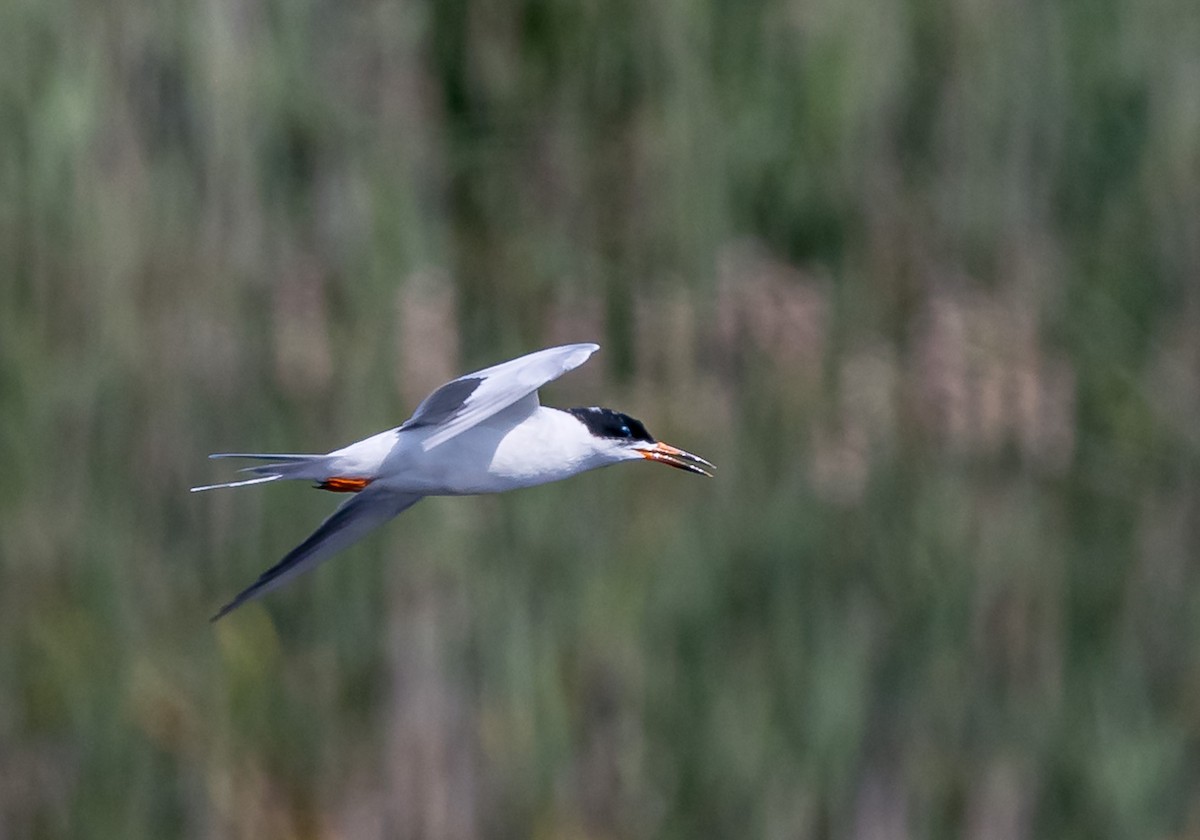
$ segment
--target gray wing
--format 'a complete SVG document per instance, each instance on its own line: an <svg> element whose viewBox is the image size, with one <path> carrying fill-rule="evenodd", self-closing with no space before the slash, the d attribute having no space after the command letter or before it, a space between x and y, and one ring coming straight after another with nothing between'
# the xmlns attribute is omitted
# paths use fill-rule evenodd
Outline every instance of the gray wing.
<svg viewBox="0 0 1200 840"><path fill-rule="evenodd" d="M307 538L277 563L268 569L252 584L219 610L210 620L216 621L243 604L280 586L292 578L316 566L336 552L347 547L372 530L391 519L421 499L420 495L398 494L385 490L369 487L345 502Z"/></svg>
<svg viewBox="0 0 1200 840"><path fill-rule="evenodd" d="M584 363L600 347L592 342L547 348L458 378L438 388L420 404L410 419L401 426L401 430L437 426L437 430L422 442L424 449L429 450L525 398L531 396L536 405L536 392L542 386Z"/></svg>

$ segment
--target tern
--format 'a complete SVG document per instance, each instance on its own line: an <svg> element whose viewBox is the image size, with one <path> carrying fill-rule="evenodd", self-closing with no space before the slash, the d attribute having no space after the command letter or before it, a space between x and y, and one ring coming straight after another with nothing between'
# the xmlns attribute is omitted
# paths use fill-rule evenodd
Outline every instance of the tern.
<svg viewBox="0 0 1200 840"><path fill-rule="evenodd" d="M649 460L710 477L713 465L702 458L654 439L638 419L601 407L559 409L540 405L537 389L585 363L600 346L591 342L547 348L455 379L434 390L401 425L325 454L217 453L208 457L265 460L272 463L245 468L254 478L192 488L192 492L260 484L288 479L312 481L318 489L355 494L332 513L312 534L211 617L214 621L316 566L427 496L497 493L561 480L585 471L625 461Z"/></svg>

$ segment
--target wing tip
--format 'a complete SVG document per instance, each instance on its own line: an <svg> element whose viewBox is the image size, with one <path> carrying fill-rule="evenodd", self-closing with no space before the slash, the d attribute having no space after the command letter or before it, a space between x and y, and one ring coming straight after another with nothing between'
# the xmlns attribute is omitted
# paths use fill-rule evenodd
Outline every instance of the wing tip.
<svg viewBox="0 0 1200 840"><path fill-rule="evenodd" d="M232 600L222 606L219 610L209 617L208 621L212 625L240 607L245 603L254 597L247 592L255 589L255 586L250 586L248 590L241 593Z"/></svg>
<svg viewBox="0 0 1200 840"><path fill-rule="evenodd" d="M586 362L592 355L600 349L600 345L595 343L588 342L569 345L565 345L561 348L555 348L561 350L566 350L569 352L563 357L563 366L566 370L570 370L580 366Z"/></svg>
<svg viewBox="0 0 1200 840"><path fill-rule="evenodd" d="M580 342L549 347L539 352L550 353L566 351L573 354L580 353L584 354L584 359L589 357L600 349L600 344L593 342ZM535 355L539 351L534 351L531 355Z"/></svg>

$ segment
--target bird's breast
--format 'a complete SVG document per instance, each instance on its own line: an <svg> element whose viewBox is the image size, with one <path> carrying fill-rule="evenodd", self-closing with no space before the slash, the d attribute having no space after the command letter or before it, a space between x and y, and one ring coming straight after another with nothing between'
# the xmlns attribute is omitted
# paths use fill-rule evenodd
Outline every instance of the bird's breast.
<svg viewBox="0 0 1200 840"><path fill-rule="evenodd" d="M482 423L426 451L422 444L426 434L417 433L406 439L403 432L394 457L386 466L382 481L400 491L436 495L462 495L501 492L560 480L590 468L578 441L568 435L576 430L572 425L566 425L555 415L568 416L545 408L517 422L493 419Z"/></svg>

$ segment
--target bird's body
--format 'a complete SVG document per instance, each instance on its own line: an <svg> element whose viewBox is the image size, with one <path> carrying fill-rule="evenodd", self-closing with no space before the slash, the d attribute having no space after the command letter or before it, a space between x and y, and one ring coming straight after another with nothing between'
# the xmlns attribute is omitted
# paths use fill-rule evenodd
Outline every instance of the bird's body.
<svg viewBox="0 0 1200 840"><path fill-rule="evenodd" d="M502 492L560 480L600 465L596 451L585 445L588 436L582 425L568 413L558 409L519 403L492 416L433 450L425 451L418 438L409 444L401 433L397 446L384 464L389 475L382 483L407 492L419 492L429 495L464 495Z"/></svg>
<svg viewBox="0 0 1200 840"><path fill-rule="evenodd" d="M546 349L456 379L433 392L404 424L323 455L221 454L210 457L269 460L273 463L247 468L256 478L192 489L198 491L293 479L308 480L325 490L356 493L308 538L213 617L218 618L318 563L426 496L496 493L560 480L578 473L625 460L648 459L705 475L709 462L654 440L638 420L601 407L563 410L540 405L536 389L586 361L599 346L579 344Z"/></svg>
<svg viewBox="0 0 1200 840"><path fill-rule="evenodd" d="M489 417L429 451L423 446L436 429L393 429L335 451L291 477L310 479L319 483L338 476L362 478L395 492L429 495L466 495L496 493L560 480L590 468L589 461L594 455L586 446L589 436L585 429L570 413L554 408L519 403Z"/></svg>

